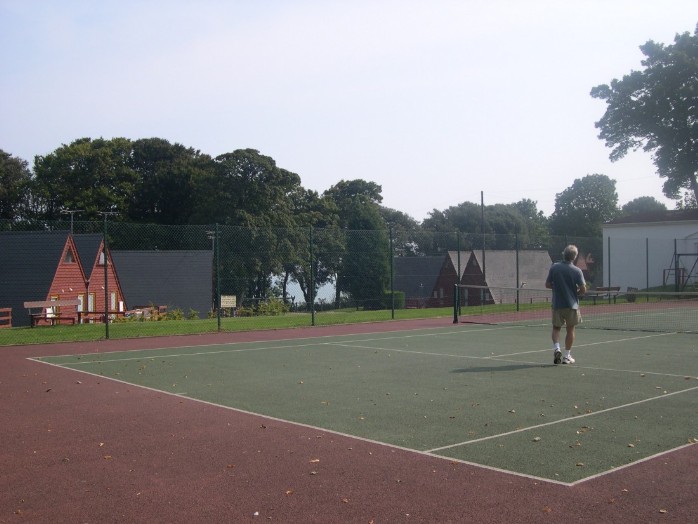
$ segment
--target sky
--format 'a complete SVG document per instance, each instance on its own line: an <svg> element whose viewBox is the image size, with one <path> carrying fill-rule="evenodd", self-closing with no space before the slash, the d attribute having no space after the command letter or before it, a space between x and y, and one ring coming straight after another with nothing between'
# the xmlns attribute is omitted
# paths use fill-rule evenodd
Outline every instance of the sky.
<svg viewBox="0 0 698 524"><path fill-rule="evenodd" d="M698 21L698 3L694 0L301 0L0 0L0 150L30 162L80 138L163 138L214 156L249 147L273 158L280 167L298 174L304 187L321 193L341 180L363 179L381 185L384 205L422 221L434 210L444 210L463 202L510 203L530 198L547 217L555 210L555 196L588 174L603 174L615 180L620 205L641 196L651 196L673 209L676 202L665 199L650 154L639 151L613 163L594 125L604 114L606 102L590 98L590 89L642 68L640 45L650 40L672 45L676 33L693 32Z"/></svg>

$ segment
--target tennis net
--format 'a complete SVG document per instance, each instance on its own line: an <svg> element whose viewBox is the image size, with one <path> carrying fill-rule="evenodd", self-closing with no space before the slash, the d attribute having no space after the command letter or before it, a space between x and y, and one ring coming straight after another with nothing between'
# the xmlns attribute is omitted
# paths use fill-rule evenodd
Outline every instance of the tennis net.
<svg viewBox="0 0 698 524"><path fill-rule="evenodd" d="M583 322L577 327L591 329L608 329L638 331L698 333L698 292L620 291L616 287L590 291L579 301ZM460 322L494 324L546 325L550 324L552 293L549 289L456 285L454 296L454 323Z"/></svg>

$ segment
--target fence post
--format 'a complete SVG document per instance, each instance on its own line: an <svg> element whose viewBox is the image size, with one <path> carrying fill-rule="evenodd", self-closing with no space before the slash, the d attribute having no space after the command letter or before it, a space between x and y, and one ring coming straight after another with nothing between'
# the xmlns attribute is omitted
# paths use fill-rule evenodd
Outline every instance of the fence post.
<svg viewBox="0 0 698 524"><path fill-rule="evenodd" d="M103 238L104 271L104 290L105 294L104 301L105 313L104 311L105 334L106 339L110 339L109 328L109 317L108 313L109 309L108 268L108 237L107 232L108 226L107 213L104 213Z"/></svg>
<svg viewBox="0 0 698 524"><path fill-rule="evenodd" d="M608 282L607 286L610 290L611 284L611 238L610 233L607 240L607 244L608 248L607 250L608 254ZM611 294L609 291L608 296L608 302L610 305L611 301Z"/></svg>
<svg viewBox="0 0 698 524"><path fill-rule="evenodd" d="M216 222L214 232L215 259L216 283L216 295L215 300L217 315L217 331L221 332L221 307L220 278L220 243L219 224Z"/></svg>
<svg viewBox="0 0 698 524"><path fill-rule="evenodd" d="M519 271L519 232L517 231L514 235L514 245L516 252L516 311L519 311L519 304L521 301L521 296L519 293L519 289L521 286Z"/></svg>
<svg viewBox="0 0 698 524"><path fill-rule="evenodd" d="M675 287L674 291L679 293L680 289L680 275L679 277L680 267L677 246L677 239L674 239L674 270L675 278L674 276L675 283L674 287Z"/></svg>
<svg viewBox="0 0 698 524"><path fill-rule="evenodd" d="M394 257L393 234L392 225L389 229L389 242L390 282L391 308L391 319L395 319L394 280Z"/></svg>
<svg viewBox="0 0 698 524"><path fill-rule="evenodd" d="M313 251L314 247L313 242L313 229L312 224L309 228L309 259L310 265L309 270L310 281L309 292L311 315L311 325L315 327L315 312L314 305L315 295L314 291L315 287L314 276L314 255Z"/></svg>
<svg viewBox="0 0 698 524"><path fill-rule="evenodd" d="M457 315L460 310L460 287L459 287L461 275L461 260L460 231L458 230L456 231L457 237L457 272L454 292L454 296L455 306L457 309L454 313L454 317L457 323Z"/></svg>

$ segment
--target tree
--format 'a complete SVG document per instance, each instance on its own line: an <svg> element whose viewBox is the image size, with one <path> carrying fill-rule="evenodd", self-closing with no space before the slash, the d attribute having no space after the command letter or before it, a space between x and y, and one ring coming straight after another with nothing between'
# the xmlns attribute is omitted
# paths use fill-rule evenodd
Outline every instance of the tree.
<svg viewBox="0 0 698 524"><path fill-rule="evenodd" d="M388 233L384 226L377 205L358 205L348 220L346 235L346 254L343 259L337 282L338 289L347 292L355 302L357 306L362 305L366 309L380 309L383 305L382 301L383 293L388 289L390 266L390 258Z"/></svg>
<svg viewBox="0 0 698 524"><path fill-rule="evenodd" d="M214 170L213 161L210 156L202 154L197 150L178 144L171 144L166 140L157 138L135 140L132 145L132 153L128 160L128 165L139 175L129 210L129 218L134 221L173 225L178 224L188 224L194 209L194 188L197 179Z"/></svg>
<svg viewBox="0 0 698 524"><path fill-rule="evenodd" d="M523 218L527 226L528 232L528 246L521 242L522 246L530 248L542 248L548 245L549 239L549 219L544 215L543 211L538 210L537 206L537 202L529 199L522 199L522 200L510 205L519 211Z"/></svg>
<svg viewBox="0 0 698 524"><path fill-rule="evenodd" d="M688 32L675 36L674 45L666 45L649 41L639 47L647 59L643 60L644 71L633 71L621 80L613 79L610 86L605 84L594 87L591 91L591 96L606 101L607 107L605 114L595 125L600 131L599 138L605 141L606 146L614 148L609 156L613 162L624 157L628 151L642 149L647 152L653 152L653 160L660 177L668 179L664 182L663 191L668 198L677 199L681 189L689 189L698 199L698 183L696 178L698 165L698 25L692 37Z"/></svg>
<svg viewBox="0 0 698 524"><path fill-rule="evenodd" d="M600 238L602 234L602 224L616 217L618 213L618 198L615 186L615 181L603 174L592 174L579 179L575 179L573 185L556 195L555 204L555 210L550 219L551 234L557 235Z"/></svg>
<svg viewBox="0 0 698 524"><path fill-rule="evenodd" d="M122 220L127 217L128 211L139 176L127 163L131 153L131 141L124 138L116 138L109 140L84 138L62 146L49 155L36 157L34 166L35 178L33 196L39 202L42 219L59 219L62 210L81 210L82 218L93 219L100 219L100 212L117 212Z"/></svg>
<svg viewBox="0 0 698 524"><path fill-rule="evenodd" d="M639 197L623 205L621 209L621 214L624 216L637 215L635 214L665 211L667 210L665 205L654 198L649 196L642 196L644 197Z"/></svg>
<svg viewBox="0 0 698 524"><path fill-rule="evenodd" d="M241 149L217 156L214 161L215 169L208 172L194 184L195 198L195 211L190 219L194 223L223 223L229 225L248 227L285 227L293 225L292 204L291 197L300 185L300 177L296 174L278 167L273 158L261 154L255 149Z"/></svg>
<svg viewBox="0 0 698 524"><path fill-rule="evenodd" d="M481 205L469 202L465 202L442 211L434 210L422 224L422 228L444 233L458 231L462 234L460 245L461 249L480 249L484 246L489 249L515 249L517 237L520 245L527 246L531 244L531 227L540 227L546 220L542 213L537 211L535 202L529 201L522 201L516 204L497 204L485 206L484 213ZM432 251L443 251L447 249L455 249L452 239L446 236L433 236L435 244L431 247ZM451 244L446 246L437 245L444 240ZM522 214L522 208L526 212L528 216ZM537 229L537 234L542 235Z"/></svg>
<svg viewBox="0 0 698 524"><path fill-rule="evenodd" d="M412 217L401 211L389 208L381 205L379 209L382 218L392 234L394 250L394 255L399 256L417 256L421 254L418 239L418 234L421 230L419 223Z"/></svg>
<svg viewBox="0 0 698 524"><path fill-rule="evenodd" d="M16 220L22 218L27 218L25 214L28 208L28 190L31 179L31 173L28 167L28 163L24 160L16 158L0 149L0 219Z"/></svg>
<svg viewBox="0 0 698 524"><path fill-rule="evenodd" d="M388 232L380 212L380 205L382 201L381 186L374 183L358 179L349 181L341 181L327 190L324 195L332 200L337 207L340 227L344 230L346 251L342 256L338 271L336 291L336 303L340 302L340 294L345 291L355 302L367 308L379 308L380 300L389 280L390 261Z"/></svg>
<svg viewBox="0 0 698 524"><path fill-rule="evenodd" d="M286 301L286 285L289 280L296 282L300 287L306 304L310 305L316 296L318 289L324 285L333 283L345 248L344 237L339 230L336 204L327 196L321 196L315 191L299 188L297 195L293 198L296 227L288 230L288 235L294 239L292 243L294 256L284 263L284 273L282 277L282 296ZM311 242L312 244L312 267L311 264Z"/></svg>
<svg viewBox="0 0 698 524"><path fill-rule="evenodd" d="M220 243L221 269L221 280L225 286L225 292L235 294L240 297L267 298L272 286L271 276L282 274L284 264L295 259L287 231L296 225L293 209L293 198L297 196L300 185L300 176L278 167L273 159L252 149L244 149L226 153L215 158L213 170L207 171L194 182L195 208L190 221L194 223L217 223L225 225Z"/></svg>
<svg viewBox="0 0 698 524"><path fill-rule="evenodd" d="M698 209L698 202L694 194L690 192L684 192L682 199L677 202L676 209Z"/></svg>

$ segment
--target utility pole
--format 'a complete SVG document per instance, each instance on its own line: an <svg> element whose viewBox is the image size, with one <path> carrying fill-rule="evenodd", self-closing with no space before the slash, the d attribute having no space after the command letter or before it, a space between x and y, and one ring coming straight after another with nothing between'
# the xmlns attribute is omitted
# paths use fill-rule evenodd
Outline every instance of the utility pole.
<svg viewBox="0 0 698 524"><path fill-rule="evenodd" d="M105 295L104 302L105 339L109 339L109 297L108 274L108 246L107 223L108 225L107 217L110 215L117 215L119 212L113 212L100 212L104 219L103 234L103 244L104 266L104 291Z"/></svg>
<svg viewBox="0 0 698 524"><path fill-rule="evenodd" d="M73 231L74 215L77 213L84 211L85 210L79 209L75 210L61 210L60 213L63 214L69 214L70 216L70 234L73 235Z"/></svg>

